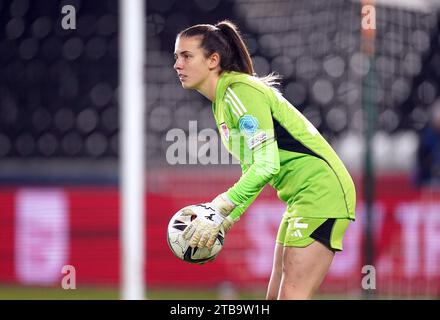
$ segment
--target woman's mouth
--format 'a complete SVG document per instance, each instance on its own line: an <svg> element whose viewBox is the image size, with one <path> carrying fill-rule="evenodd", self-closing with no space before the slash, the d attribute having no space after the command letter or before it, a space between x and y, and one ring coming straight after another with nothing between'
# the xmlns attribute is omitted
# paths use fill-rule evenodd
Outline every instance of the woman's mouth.
<svg viewBox="0 0 440 320"><path fill-rule="evenodd" d="M185 80L187 76L185 75L181 75L183 74L179 75L179 77L180 81L184 81Z"/></svg>

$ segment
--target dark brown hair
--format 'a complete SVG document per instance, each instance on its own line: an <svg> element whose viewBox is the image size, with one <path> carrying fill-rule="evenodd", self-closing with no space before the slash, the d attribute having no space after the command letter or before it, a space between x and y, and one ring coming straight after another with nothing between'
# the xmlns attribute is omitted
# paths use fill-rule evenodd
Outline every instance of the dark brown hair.
<svg viewBox="0 0 440 320"><path fill-rule="evenodd" d="M188 37L201 36L201 46L205 53L205 57L209 57L215 52L219 54L220 58L220 67L222 71L235 71L244 73L255 76L252 60L246 46L236 25L228 20L223 20L215 25L207 24L199 24L188 28L180 32L176 37ZM259 79L270 86L279 84L279 76L273 73Z"/></svg>

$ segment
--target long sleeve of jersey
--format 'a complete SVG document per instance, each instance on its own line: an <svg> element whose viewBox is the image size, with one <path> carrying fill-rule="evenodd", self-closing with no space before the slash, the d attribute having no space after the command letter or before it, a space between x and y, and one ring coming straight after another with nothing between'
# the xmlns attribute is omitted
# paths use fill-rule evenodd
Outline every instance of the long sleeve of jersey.
<svg viewBox="0 0 440 320"><path fill-rule="evenodd" d="M250 198L244 203L239 205L231 212L230 217L235 221L240 218L240 217L254 201L256 199L263 189L263 187L259 192ZM243 176L247 171L250 168L246 165L241 163L242 173Z"/></svg>
<svg viewBox="0 0 440 320"><path fill-rule="evenodd" d="M233 218L239 217L255 199L260 193L264 187L280 170L280 163L279 159L278 146L274 136L274 130L270 107L264 94L256 89L244 83L235 83L227 89L225 100L229 109L229 122L232 128L238 131L240 136L243 137L242 142L247 144L243 147L251 153L251 164L242 165L243 173L239 180L227 191L228 197L242 210L237 210L232 213Z"/></svg>

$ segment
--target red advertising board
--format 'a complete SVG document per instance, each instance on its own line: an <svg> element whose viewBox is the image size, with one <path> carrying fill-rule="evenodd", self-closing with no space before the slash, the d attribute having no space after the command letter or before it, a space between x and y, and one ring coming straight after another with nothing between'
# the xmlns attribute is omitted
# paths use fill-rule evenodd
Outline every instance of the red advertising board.
<svg viewBox="0 0 440 320"><path fill-rule="evenodd" d="M115 187L23 188L4 188L0 190L0 282L36 285L55 285L61 282L63 265L75 266L77 285L105 284L116 285L119 281L120 259L119 193ZM178 179L161 180L162 186L169 184L164 193L162 187L152 188L146 197L147 203L146 278L150 287L175 287L218 286L226 281L238 287L266 286L271 271L274 242L279 222L285 208L272 191L266 190L250 208L225 239L225 246L216 261L201 266L185 263L174 257L168 247L166 239L166 229L170 216L185 205L209 200L214 194L206 189L202 192L191 192L179 188ZM401 294L429 294L438 295L440 291L440 198L437 192L421 193L413 188L405 177L381 177L378 182L374 221L375 255L374 271L377 291ZM368 274L363 263L364 206L359 196L357 211L357 220L349 227L344 242L344 251L336 255L330 271L321 291L336 292L361 291L363 278ZM232 181L224 179L215 188L226 186Z"/></svg>

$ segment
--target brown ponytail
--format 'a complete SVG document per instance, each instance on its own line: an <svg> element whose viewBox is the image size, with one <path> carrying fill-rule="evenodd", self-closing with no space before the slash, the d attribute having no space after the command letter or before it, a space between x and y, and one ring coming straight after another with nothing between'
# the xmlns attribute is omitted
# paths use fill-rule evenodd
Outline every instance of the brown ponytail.
<svg viewBox="0 0 440 320"><path fill-rule="evenodd" d="M228 65L232 67L236 66L238 70L227 70L230 71L237 71L249 74L250 75L254 75L253 64L248 50L235 24L227 20L225 20L214 25L223 33L227 40L231 49L231 55L225 59L225 65Z"/></svg>
<svg viewBox="0 0 440 320"><path fill-rule="evenodd" d="M201 36L201 47L204 49L206 58L210 56L216 51L220 56L220 67L222 71L234 71L244 73L255 76L251 57L238 29L235 24L228 20L223 20L215 25L205 24L201 24L190 27L180 32L176 37L184 37ZM259 79L270 86L279 84L280 77L272 73Z"/></svg>

